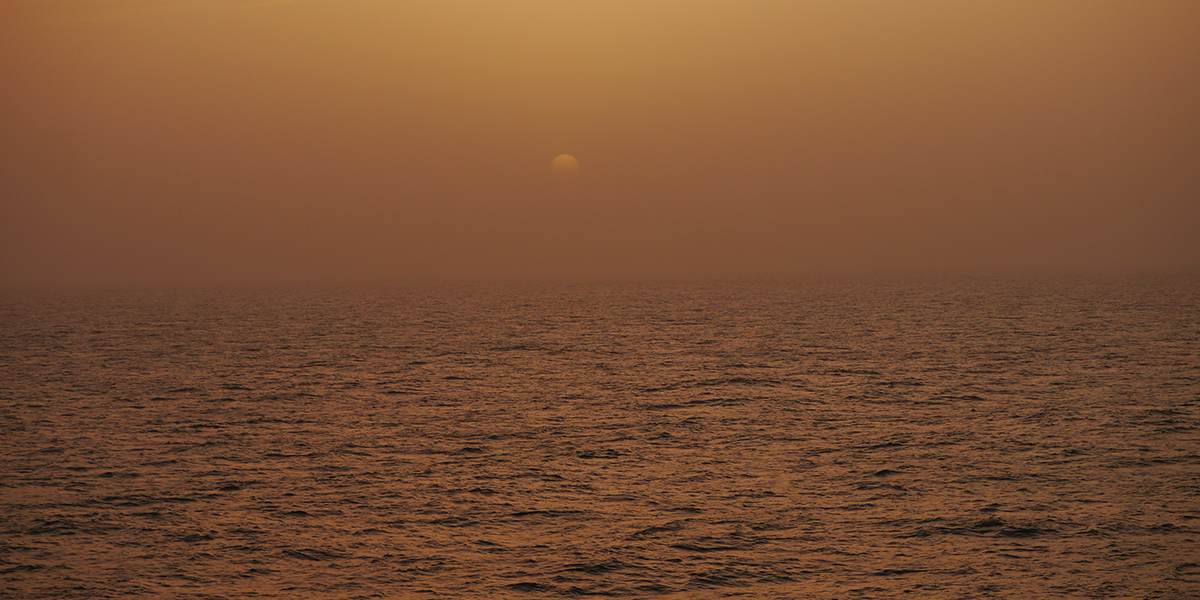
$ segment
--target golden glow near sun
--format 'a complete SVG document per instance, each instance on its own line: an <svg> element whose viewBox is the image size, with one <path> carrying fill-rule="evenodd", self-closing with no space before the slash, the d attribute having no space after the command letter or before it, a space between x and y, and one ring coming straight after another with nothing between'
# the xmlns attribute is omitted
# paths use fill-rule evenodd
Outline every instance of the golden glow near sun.
<svg viewBox="0 0 1200 600"><path fill-rule="evenodd" d="M578 173L580 166L578 160L573 156L566 154L558 155L552 162L551 167L552 172L557 179L561 181L568 181L574 178Z"/></svg>

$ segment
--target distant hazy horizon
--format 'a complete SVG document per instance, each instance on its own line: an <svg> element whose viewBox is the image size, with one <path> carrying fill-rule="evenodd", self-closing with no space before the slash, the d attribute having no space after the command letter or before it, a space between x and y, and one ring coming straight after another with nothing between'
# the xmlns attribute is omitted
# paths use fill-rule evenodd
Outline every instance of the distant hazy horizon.
<svg viewBox="0 0 1200 600"><path fill-rule="evenodd" d="M197 285L278 285L454 281L802 278L913 275L1200 272L1200 44L1195 39L1200 3L1179 1L1016 0L965 3L955 0L641 3L625 0L466 2L135 0L88 2L15 0L0 11L0 289ZM552 176L550 161L563 153L578 158L580 172L568 181Z"/></svg>

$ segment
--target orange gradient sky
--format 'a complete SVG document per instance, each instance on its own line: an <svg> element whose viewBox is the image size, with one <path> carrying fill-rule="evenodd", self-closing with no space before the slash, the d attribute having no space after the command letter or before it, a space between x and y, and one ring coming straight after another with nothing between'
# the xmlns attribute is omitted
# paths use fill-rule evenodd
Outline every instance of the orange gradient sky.
<svg viewBox="0 0 1200 600"><path fill-rule="evenodd" d="M811 274L1200 268L1200 3L1193 0L798 0L747 2L606 0L414 1L387 0L8 0L0 15L0 287L603 277L791 277ZM551 176L550 161L564 152L579 158L581 171L568 182Z"/></svg>

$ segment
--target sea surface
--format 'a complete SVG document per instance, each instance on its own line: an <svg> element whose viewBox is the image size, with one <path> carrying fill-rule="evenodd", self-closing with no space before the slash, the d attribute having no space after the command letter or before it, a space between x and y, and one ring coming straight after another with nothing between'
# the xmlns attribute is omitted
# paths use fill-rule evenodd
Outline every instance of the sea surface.
<svg viewBox="0 0 1200 600"><path fill-rule="evenodd" d="M906 280L781 283L471 286L352 289L9 293L0 297L0 598L839 598L1200 598L1200 277Z"/></svg>

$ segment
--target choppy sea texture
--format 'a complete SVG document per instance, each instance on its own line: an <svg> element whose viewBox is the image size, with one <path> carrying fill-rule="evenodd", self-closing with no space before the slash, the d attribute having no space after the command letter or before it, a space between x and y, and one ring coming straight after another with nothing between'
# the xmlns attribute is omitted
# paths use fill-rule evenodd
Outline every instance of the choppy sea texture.
<svg viewBox="0 0 1200 600"><path fill-rule="evenodd" d="M148 292L8 295L0 310L0 594L6 598L543 598L597 596L625 598L1195 598L1200 596L1200 287L1196 277L1093 280L974 280L874 283L476 287L370 290Z"/></svg>

